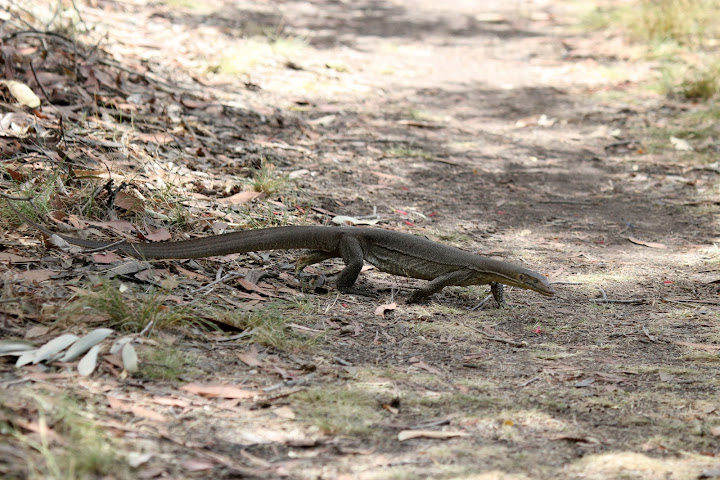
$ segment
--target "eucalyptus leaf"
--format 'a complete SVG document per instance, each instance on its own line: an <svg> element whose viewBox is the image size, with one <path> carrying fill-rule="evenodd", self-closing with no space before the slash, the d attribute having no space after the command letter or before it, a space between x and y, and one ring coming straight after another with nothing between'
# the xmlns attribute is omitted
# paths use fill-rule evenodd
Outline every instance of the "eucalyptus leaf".
<svg viewBox="0 0 720 480"><path fill-rule="evenodd" d="M0 342L0 356L9 355L16 355L18 356L27 351L36 349L36 346L31 342L26 340L18 339L2 339Z"/></svg>
<svg viewBox="0 0 720 480"><path fill-rule="evenodd" d="M78 340L78 336L71 334L64 334L50 341L38 349L32 363L35 364L39 363L48 359L60 352Z"/></svg>
<svg viewBox="0 0 720 480"><path fill-rule="evenodd" d="M126 336L118 339L114 342L110 349L110 354L114 355L115 354L121 351L124 346L129 342L133 340L133 336Z"/></svg>
<svg viewBox="0 0 720 480"><path fill-rule="evenodd" d="M94 345L80 361L77 366L77 370L81 376L89 376L95 369L97 365L97 359L100 348L100 345Z"/></svg>
<svg viewBox="0 0 720 480"><path fill-rule="evenodd" d="M26 352L25 352L21 355L19 357L15 365L17 367L21 367L25 365L30 364L34 359L38 350L31 350Z"/></svg>
<svg viewBox="0 0 720 480"><path fill-rule="evenodd" d="M131 342L125 344L122 350L122 359L124 367L128 372L133 373L138 372L138 359L137 354Z"/></svg>
<svg viewBox="0 0 720 480"><path fill-rule="evenodd" d="M113 331L112 329L104 328L99 328L89 333L78 340L70 347L60 361L65 362L73 361L74 360L101 342L110 335Z"/></svg>

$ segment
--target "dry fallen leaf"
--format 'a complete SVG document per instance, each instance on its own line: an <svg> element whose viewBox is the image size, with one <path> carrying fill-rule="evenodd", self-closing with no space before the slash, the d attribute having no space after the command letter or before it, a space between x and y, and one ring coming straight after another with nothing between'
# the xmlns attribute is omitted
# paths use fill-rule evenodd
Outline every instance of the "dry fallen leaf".
<svg viewBox="0 0 720 480"><path fill-rule="evenodd" d="M384 316L384 315L387 311L391 311L396 309L397 308L397 304L393 302L393 303L381 305L376 308L374 312L375 316Z"/></svg>
<svg viewBox="0 0 720 480"><path fill-rule="evenodd" d="M82 376L89 376L95 369L97 365L97 357L100 349L100 345L94 345L88 352L78 363L77 367L78 373Z"/></svg>
<svg viewBox="0 0 720 480"><path fill-rule="evenodd" d="M122 258L114 252L109 252L107 253L93 253L92 256L93 261L98 264L111 264L122 260Z"/></svg>
<svg viewBox="0 0 720 480"><path fill-rule="evenodd" d="M38 269L34 270L30 270L19 272L17 274L19 278L22 278L24 283L39 283L50 279L55 273L54 271L47 269Z"/></svg>
<svg viewBox="0 0 720 480"><path fill-rule="evenodd" d="M171 397L163 397L155 396L150 399L151 402L161 405L168 406L172 406L186 408L192 404L188 400Z"/></svg>
<svg viewBox="0 0 720 480"><path fill-rule="evenodd" d="M39 258L35 258L25 257L14 254L7 252L0 252L0 263L16 264L20 263L24 263L37 262L41 260Z"/></svg>
<svg viewBox="0 0 720 480"><path fill-rule="evenodd" d="M35 346L33 343L26 340L18 339L2 339L0 342L0 355L8 355L19 356L24 353L35 350Z"/></svg>
<svg viewBox="0 0 720 480"><path fill-rule="evenodd" d="M20 82L12 80L0 80L0 83L5 84L13 97L19 101L20 103L33 109L38 108L41 103L40 99L33 91L30 87Z"/></svg>
<svg viewBox="0 0 720 480"><path fill-rule="evenodd" d="M37 325L30 328L25 334L25 338L28 339L39 337L45 335L50 329L50 327L39 325Z"/></svg>
<svg viewBox="0 0 720 480"><path fill-rule="evenodd" d="M171 234L166 228L160 228L149 234L144 234L144 238L152 242L159 242L171 240Z"/></svg>
<svg viewBox="0 0 720 480"><path fill-rule="evenodd" d="M140 133L136 135L139 140L147 143L151 142L161 144L167 144L173 142L174 140L173 136L163 132L155 132L151 133Z"/></svg>
<svg viewBox="0 0 720 480"><path fill-rule="evenodd" d="M33 359L32 363L35 364L49 359L69 346L73 343L78 340L77 336L70 334L64 334L50 341L38 349L37 353Z"/></svg>
<svg viewBox="0 0 720 480"><path fill-rule="evenodd" d="M280 407L273 410L272 412L277 416L284 419L292 420L296 418L296 416L293 410L289 407L283 406L285 407Z"/></svg>
<svg viewBox="0 0 720 480"><path fill-rule="evenodd" d="M110 335L113 331L112 329L104 328L98 328L87 334L75 342L67 351L59 361L68 362L75 360L78 357L97 345Z"/></svg>
<svg viewBox="0 0 720 480"><path fill-rule="evenodd" d="M246 203L262 196L263 194L262 192L248 191L243 191L229 197L218 199L218 203L225 205L230 205Z"/></svg>
<svg viewBox="0 0 720 480"><path fill-rule="evenodd" d="M139 213L144 212L144 203L141 199L121 191L116 196L115 201L115 205L121 208L130 212Z"/></svg>
<svg viewBox="0 0 720 480"><path fill-rule="evenodd" d="M205 458L201 459L189 459L181 462L181 466L186 470L191 472L195 472L209 470L214 469L215 463L213 460Z"/></svg>
<svg viewBox="0 0 720 480"><path fill-rule="evenodd" d="M714 344L706 344L686 342L680 341L673 342L678 345L685 346L713 353L720 351L720 345Z"/></svg>
<svg viewBox="0 0 720 480"><path fill-rule="evenodd" d="M682 139L672 136L671 135L670 141L674 148L679 151L691 151L694 149L687 140Z"/></svg>
<svg viewBox="0 0 720 480"><path fill-rule="evenodd" d="M659 243L642 241L631 236L632 237L628 237L628 240L633 243L636 244L649 247L650 248L662 249L666 249L667 247L666 245Z"/></svg>
<svg viewBox="0 0 720 480"><path fill-rule="evenodd" d="M253 345L248 352L241 352L237 354L238 359L247 365L253 367L260 366L264 363L257 357L258 353L257 350L254 345Z"/></svg>
<svg viewBox="0 0 720 480"><path fill-rule="evenodd" d="M252 398L258 394L253 391L240 388L233 385L213 384L203 384L191 383L180 387L180 389L192 393L210 398L236 398L241 399Z"/></svg>
<svg viewBox="0 0 720 480"><path fill-rule="evenodd" d="M121 354L124 368L127 372L134 373L139 370L138 363L138 357L134 347L130 341L123 346Z"/></svg>
<svg viewBox="0 0 720 480"><path fill-rule="evenodd" d="M438 439L445 439L457 437L469 436L469 434L465 432L455 431L440 431L418 430L403 430L398 433L398 440L401 441L420 437Z"/></svg>
<svg viewBox="0 0 720 480"><path fill-rule="evenodd" d="M413 363L412 362L412 366L422 369L434 374L438 374L438 375L442 373L441 371L429 365L422 361L418 361Z"/></svg>

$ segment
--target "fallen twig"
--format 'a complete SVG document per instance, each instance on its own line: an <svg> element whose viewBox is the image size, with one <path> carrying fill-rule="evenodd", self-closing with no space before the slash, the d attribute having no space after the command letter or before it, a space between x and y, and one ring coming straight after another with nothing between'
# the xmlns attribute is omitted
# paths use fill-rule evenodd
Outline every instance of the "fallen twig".
<svg viewBox="0 0 720 480"><path fill-rule="evenodd" d="M599 299L591 299L591 302L596 303L603 303L632 304L639 304L650 303L650 300L645 298L618 299L601 298Z"/></svg>
<svg viewBox="0 0 720 480"><path fill-rule="evenodd" d="M480 335L487 340L494 341L507 344L518 347L524 347L528 346L527 342L521 341L517 341L510 339L494 336L488 334L472 326L465 323L460 323L464 326L474 331Z"/></svg>
<svg viewBox="0 0 720 480"><path fill-rule="evenodd" d="M539 380L541 378L537 376L536 376L519 385L521 387L525 387L534 382Z"/></svg>
<svg viewBox="0 0 720 480"><path fill-rule="evenodd" d="M646 326L644 325L643 324L642 329L644 333L651 342L656 342L656 339L652 336L650 334Z"/></svg>

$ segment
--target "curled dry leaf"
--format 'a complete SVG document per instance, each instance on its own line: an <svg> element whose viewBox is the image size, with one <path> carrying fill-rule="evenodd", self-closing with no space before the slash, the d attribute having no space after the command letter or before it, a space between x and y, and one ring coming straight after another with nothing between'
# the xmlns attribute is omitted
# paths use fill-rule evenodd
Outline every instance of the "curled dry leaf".
<svg viewBox="0 0 720 480"><path fill-rule="evenodd" d="M9 136L7 137L23 138L28 136L28 132L34 121L31 116L24 113L12 112L4 115L0 118L0 137Z"/></svg>
<svg viewBox="0 0 720 480"><path fill-rule="evenodd" d="M94 345L80 361L77 366L78 373L82 376L89 376L95 369L97 365L97 357L100 349L100 345Z"/></svg>
<svg viewBox="0 0 720 480"><path fill-rule="evenodd" d="M32 89L23 83L12 80L0 80L0 83L5 84L12 96L22 104L31 108L34 109L39 107L41 103L40 98L34 93Z"/></svg>

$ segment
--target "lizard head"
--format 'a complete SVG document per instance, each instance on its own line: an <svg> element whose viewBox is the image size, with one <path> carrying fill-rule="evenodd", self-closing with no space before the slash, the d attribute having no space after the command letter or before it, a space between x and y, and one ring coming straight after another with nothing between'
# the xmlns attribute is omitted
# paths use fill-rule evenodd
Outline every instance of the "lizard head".
<svg viewBox="0 0 720 480"><path fill-rule="evenodd" d="M523 268L522 271L515 272L514 274L502 280L503 283L521 288L532 290L547 296L553 296L555 293L554 289L551 287L546 277L538 273Z"/></svg>

